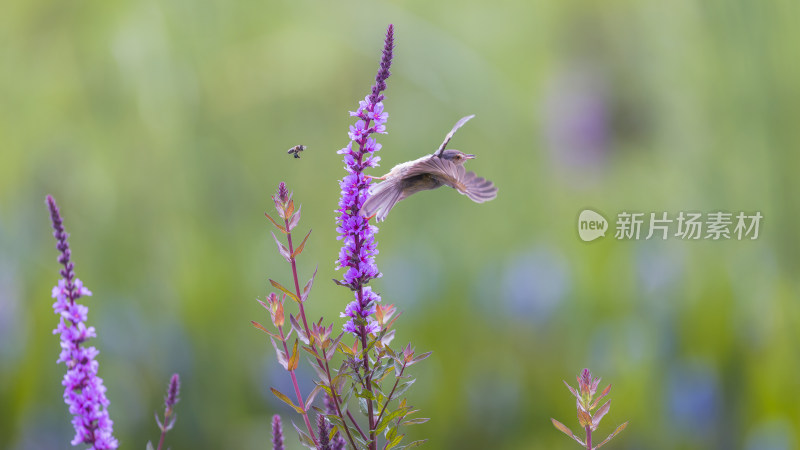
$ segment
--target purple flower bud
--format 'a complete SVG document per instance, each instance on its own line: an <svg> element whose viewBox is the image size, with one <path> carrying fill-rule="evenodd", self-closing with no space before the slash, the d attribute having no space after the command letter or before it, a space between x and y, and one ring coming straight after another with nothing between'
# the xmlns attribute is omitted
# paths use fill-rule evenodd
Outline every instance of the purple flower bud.
<svg viewBox="0 0 800 450"><path fill-rule="evenodd" d="M324 415L317 415L317 425L318 431L319 441L318 450L331 450L329 435L330 431L330 425Z"/></svg>
<svg viewBox="0 0 800 450"><path fill-rule="evenodd" d="M289 197L289 193L287 188L284 182L280 182L278 190L278 195L281 202L285 203L288 201Z"/></svg>
<svg viewBox="0 0 800 450"><path fill-rule="evenodd" d="M179 401L178 394L179 396L180 383L180 379L178 373L172 375L168 389L167 395L165 398L165 402L167 409L172 409L175 404Z"/></svg>
<svg viewBox="0 0 800 450"><path fill-rule="evenodd" d="M274 415L272 421L272 438L273 450L284 450L284 439L283 435L281 419L279 415Z"/></svg>

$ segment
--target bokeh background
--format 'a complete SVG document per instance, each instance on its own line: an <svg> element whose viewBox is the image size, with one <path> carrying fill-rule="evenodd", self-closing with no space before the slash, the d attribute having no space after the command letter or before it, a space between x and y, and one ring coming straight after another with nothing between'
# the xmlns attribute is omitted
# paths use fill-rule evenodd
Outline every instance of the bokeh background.
<svg viewBox="0 0 800 450"><path fill-rule="evenodd" d="M397 344L411 343L434 356L413 370L419 380L407 395L431 422L409 429L410 439L429 438L432 449L537 449L578 448L549 424L552 416L577 429L574 402L563 384L586 366L612 384L612 409L597 432L603 436L626 419L631 424L608 449L800 449L800 339L798 207L800 155L800 14L797 2L691 1L413 1L140 1L10 1L0 16L0 329L0 449L67 449L73 434L61 395L64 366L55 364L59 348L50 293L59 269L43 197L53 193L63 210L78 275L91 290L89 323L97 327L100 368L121 448L140 448L159 437L152 413L160 410L169 376L178 371L183 381L177 424L166 440L172 449L269 449L269 418L282 413L290 448L299 448L287 419L299 420L268 392L270 386L292 391L267 339L248 322L269 320L255 299L268 293L268 277L287 282L291 273L277 253L263 214L279 181L286 181L304 208L299 230L314 229L298 265L303 279L320 267L308 310L337 324L350 293L331 282L338 250L333 218L343 166L336 151L347 143L348 114L367 93L375 75L386 25L395 23L397 45L386 100L389 135L381 136L383 165L375 174L432 151L459 117L476 114L450 145L479 156L468 166L500 187L498 199L479 206L447 189L421 194L398 205L380 231L378 264L384 274L373 286L405 313L397 323ZM578 238L576 220L585 206L601 211L613 223L618 212L760 212L764 217L757 241L615 240L612 235L588 244ZM298 143L309 147L300 160L285 151ZM299 377L307 393L313 376L305 365Z"/></svg>

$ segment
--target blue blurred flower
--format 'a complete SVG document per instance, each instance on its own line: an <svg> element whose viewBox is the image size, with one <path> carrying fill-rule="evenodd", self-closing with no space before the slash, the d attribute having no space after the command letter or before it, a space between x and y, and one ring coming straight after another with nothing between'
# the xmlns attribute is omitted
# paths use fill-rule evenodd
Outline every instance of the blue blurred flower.
<svg viewBox="0 0 800 450"><path fill-rule="evenodd" d="M707 436L710 431L715 429L718 421L720 402L720 397L717 377L710 367L703 364L684 364L672 370L668 376L666 387L667 391L666 402L672 423L683 432L692 434L701 437Z"/></svg>

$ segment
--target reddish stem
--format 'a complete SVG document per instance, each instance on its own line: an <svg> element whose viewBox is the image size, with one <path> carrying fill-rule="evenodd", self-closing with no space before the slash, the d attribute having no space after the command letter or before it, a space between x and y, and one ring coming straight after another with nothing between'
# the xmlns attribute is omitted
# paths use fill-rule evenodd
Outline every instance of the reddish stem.
<svg viewBox="0 0 800 450"><path fill-rule="evenodd" d="M289 226L289 219L284 219L293 278L297 297L300 301L298 302L299 308L299 314L302 320L307 337L311 335L303 305L301 292L299 286L299 278L297 272L295 256L293 256L294 250L291 233ZM332 384L330 386L334 403L338 416L345 422L344 416L339 405L338 396ZM320 368L326 370L329 382L332 380L330 372L328 368L327 359L324 363L318 356L316 359ZM357 448L349 430L349 427L345 426L345 432L353 448ZM311 346L316 355L317 351L315 343L311 342ZM351 420L358 429L358 424L350 416ZM305 421L308 423L307 416ZM360 431L363 437L363 432Z"/></svg>
<svg viewBox="0 0 800 450"><path fill-rule="evenodd" d="M302 397L297 379L295 374L295 370L289 370L296 396L300 407L303 411L302 416L312 439L315 445L317 445L317 439L314 433L314 431L307 414L304 401ZM282 342L287 358L291 356L288 349L283 331L282 325L279 329Z"/></svg>
<svg viewBox="0 0 800 450"><path fill-rule="evenodd" d="M591 426L587 425L585 428L586 436L586 448L587 450L591 450L592 448L592 433Z"/></svg>

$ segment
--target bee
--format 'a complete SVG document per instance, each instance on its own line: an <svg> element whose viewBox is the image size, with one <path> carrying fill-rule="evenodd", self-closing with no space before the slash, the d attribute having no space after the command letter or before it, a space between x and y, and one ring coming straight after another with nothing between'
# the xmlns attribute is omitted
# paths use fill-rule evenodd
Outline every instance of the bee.
<svg viewBox="0 0 800 450"><path fill-rule="evenodd" d="M300 158L300 154L299 153L305 150L307 146L301 145L296 145L288 150L287 153L293 155L295 159L299 159Z"/></svg>

